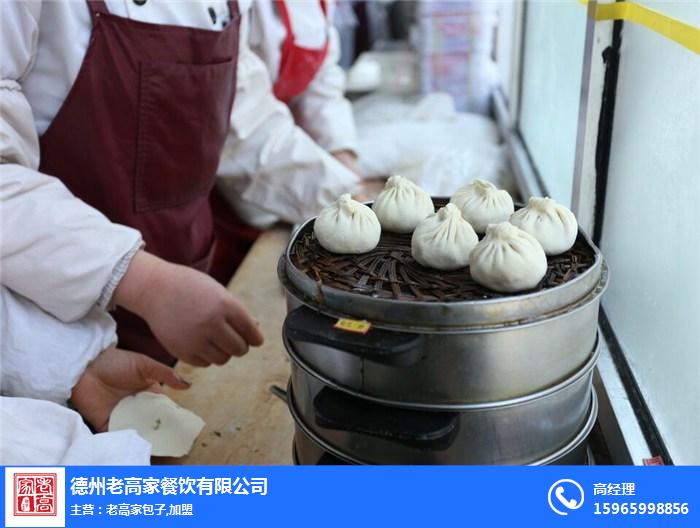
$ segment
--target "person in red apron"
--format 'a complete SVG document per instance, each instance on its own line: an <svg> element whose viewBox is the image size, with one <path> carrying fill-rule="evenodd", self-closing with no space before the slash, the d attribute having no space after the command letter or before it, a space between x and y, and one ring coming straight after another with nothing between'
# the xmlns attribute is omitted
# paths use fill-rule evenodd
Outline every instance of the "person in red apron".
<svg viewBox="0 0 700 528"><path fill-rule="evenodd" d="M326 58L328 51L328 40L327 36L322 47L318 48L307 48L298 44L289 9L286 0L277 0L275 4L282 22L286 31L286 37L282 45L279 72L273 86L274 93L277 98L286 103L290 103L292 99L302 94L312 82L321 68ZM320 5L324 18L328 14L326 0L319 0Z"/></svg>
<svg viewBox="0 0 700 528"><path fill-rule="evenodd" d="M79 73L65 102L40 140L41 172L58 177L76 196L102 212L113 222L134 227L142 233L148 251L170 262L208 271L215 242L209 196L214 184L217 166L228 127L235 91L240 15L236 1L229 2L231 20L222 31L152 24L113 15L102 0L88 0L93 27L89 45ZM176 361L155 338L144 320L132 313L119 308L115 313L120 347L145 353L165 363Z"/></svg>
<svg viewBox="0 0 700 528"><path fill-rule="evenodd" d="M274 81L273 90L276 97L291 107L300 125L308 131L317 141L340 161L354 172L360 174L354 151L354 139L348 139L349 133L354 134L354 122L348 116L349 105L342 93L343 82L339 82L337 78L341 71L338 62L340 55L338 34L332 23L332 15L329 11L329 0L318 0L318 5L322 19L316 21L316 27L311 28L308 24L294 22L308 19L317 20L306 13L298 13L295 18L294 12L314 7L315 2L301 3L294 3L287 0L275 0L274 5L286 35L281 47L278 72ZM322 42L313 47L305 44L301 33L312 31L323 35ZM330 118L338 121L353 130L342 135L333 129L336 125L327 121ZM321 104L305 104L304 98L320 98L321 92L331 92ZM312 118L316 122L316 126L309 122ZM326 113L330 114L329 118L320 114ZM310 106L305 112L303 106ZM330 111L330 105L335 107Z"/></svg>
<svg viewBox="0 0 700 528"><path fill-rule="evenodd" d="M325 0L306 2L290 2L286 0L259 0L252 5L251 45L270 71L274 96L292 109L299 125L319 144L319 157L324 150L329 153L346 168L359 176L360 172L354 151L355 141L354 122L350 106L343 94L344 75L337 63L339 58L338 39L330 22L329 3ZM246 206L242 215L237 215L220 195L213 196L218 243L211 274L222 283L226 283L237 265L262 230L250 225L267 226L274 222L274 217L266 212L256 213ZM306 33L314 33L311 38Z"/></svg>
<svg viewBox="0 0 700 528"><path fill-rule="evenodd" d="M339 195L359 190L358 177L335 160L295 124L287 107L275 98L265 67L249 45L248 36L238 37L238 4L217 0L208 3L155 0L109 0L105 2L49 0L0 2L0 40L4 54L0 66L0 124L3 130L0 193L4 220L12 216L14 223L3 238L2 283L66 324L79 319L93 308L123 307L135 315L119 312L121 345L172 362L147 329L145 321L171 355L196 366L222 362L262 342L261 332L245 309L220 285L195 269L206 270L216 247L210 197L215 172L229 204L237 198L273 213L286 222L297 223L313 215ZM250 14L250 3L241 0L243 22Z"/></svg>

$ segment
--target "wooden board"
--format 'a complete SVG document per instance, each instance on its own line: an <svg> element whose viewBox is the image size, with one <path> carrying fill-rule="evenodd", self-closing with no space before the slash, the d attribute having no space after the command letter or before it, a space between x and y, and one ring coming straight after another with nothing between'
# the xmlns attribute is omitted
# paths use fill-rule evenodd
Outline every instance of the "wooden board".
<svg viewBox="0 0 700 528"><path fill-rule="evenodd" d="M289 239L290 229L277 227L261 235L235 274L228 288L251 312L261 322L266 343L258 349L252 349L244 358L233 358L226 365L197 368L180 363L176 370L193 385L188 391L167 390L167 394L179 404L195 412L205 420L206 425L189 455L179 459L163 458L156 462L172 464L205 465L287 465L292 463L293 422L285 403L270 392L269 387L274 384L286 389L290 371L289 363L281 339L281 331L286 311L283 291L276 274L277 262Z"/></svg>

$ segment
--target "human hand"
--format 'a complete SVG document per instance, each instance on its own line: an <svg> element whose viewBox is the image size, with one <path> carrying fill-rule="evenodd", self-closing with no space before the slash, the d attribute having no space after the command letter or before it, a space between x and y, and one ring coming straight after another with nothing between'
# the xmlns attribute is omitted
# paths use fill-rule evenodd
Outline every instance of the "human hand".
<svg viewBox="0 0 700 528"><path fill-rule="evenodd" d="M146 390L159 391L159 384L163 383L175 389L187 389L191 385L179 377L173 369L144 355L115 348L109 348L102 352L86 369L72 391L71 400L72 405L98 432L107 430L110 415L117 403L126 396Z"/></svg>
<svg viewBox="0 0 700 528"><path fill-rule="evenodd" d="M358 177L362 178L362 172L359 165L357 155L353 152L349 150L339 150L331 153L333 157L347 168L357 175Z"/></svg>
<svg viewBox="0 0 700 528"><path fill-rule="evenodd" d="M360 188L353 197L356 201L365 202L375 199L384 186L385 181L382 179L373 179L371 180L363 180L360 184Z"/></svg>
<svg viewBox="0 0 700 528"><path fill-rule="evenodd" d="M247 353L249 346L260 346L263 342L263 337L257 323L237 300L222 286L209 276L187 267L168 263L141 250L133 259L125 276L115 291L115 302L142 317L149 325L155 336L172 355L193 366L207 366L213 363L223 365L233 356L241 356Z"/></svg>

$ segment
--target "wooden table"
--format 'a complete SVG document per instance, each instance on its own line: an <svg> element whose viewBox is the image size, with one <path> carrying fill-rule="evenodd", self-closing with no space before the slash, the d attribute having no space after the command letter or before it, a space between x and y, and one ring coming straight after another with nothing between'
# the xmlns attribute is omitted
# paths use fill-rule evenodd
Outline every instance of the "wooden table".
<svg viewBox="0 0 700 528"><path fill-rule="evenodd" d="M192 387L185 391L167 391L168 395L180 405L191 410L203 418L206 424L189 455L178 459L162 459L157 462L173 464L202 465L287 465L292 463L293 422L285 403L269 391L271 384L286 388L290 372L289 361L283 348L281 332L286 310L283 291L276 274L277 262L288 241L290 233L288 228L277 227L264 233L256 242L227 287L251 312L262 324L265 342L261 348L253 349L243 358L233 358L226 365L197 368L180 363L175 370L192 383Z"/></svg>

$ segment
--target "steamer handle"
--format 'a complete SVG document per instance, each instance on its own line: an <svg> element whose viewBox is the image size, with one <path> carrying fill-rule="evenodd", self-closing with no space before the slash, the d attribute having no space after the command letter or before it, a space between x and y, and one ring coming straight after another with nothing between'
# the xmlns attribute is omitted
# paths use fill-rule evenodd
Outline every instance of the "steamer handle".
<svg viewBox="0 0 700 528"><path fill-rule="evenodd" d="M399 332L375 328L370 329L367 334L359 334L340 330L334 327L338 319L324 315L305 306L301 306L288 313L284 323L284 333L287 338L293 341L327 346L364 359L378 363L396 366L408 366L417 362L420 355L420 346L424 338L422 334Z"/></svg>
<svg viewBox="0 0 700 528"><path fill-rule="evenodd" d="M455 412L436 412L397 408L371 402L325 386L316 396L313 402L316 422L318 426L328 429L341 430L380 438L433 451L440 451L450 447L459 429L459 414Z"/></svg>

